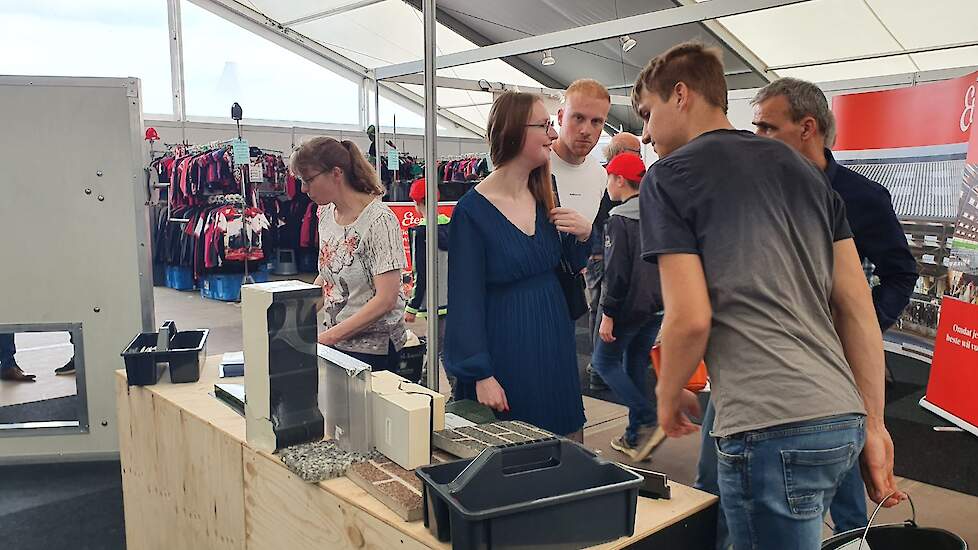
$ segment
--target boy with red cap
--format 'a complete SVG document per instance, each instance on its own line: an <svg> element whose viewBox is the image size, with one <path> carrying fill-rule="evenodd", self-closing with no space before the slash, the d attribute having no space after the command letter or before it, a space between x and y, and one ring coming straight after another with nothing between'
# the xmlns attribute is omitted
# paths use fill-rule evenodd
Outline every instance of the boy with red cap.
<svg viewBox="0 0 978 550"><path fill-rule="evenodd" d="M406 307L405 322L415 322L417 315L426 316L429 310L429 301L426 295L426 270L427 254L426 239L428 224L424 218L426 210L425 200L426 194L426 179L420 178L411 185L409 196L414 203L420 220L418 224L409 230L414 285L413 294ZM443 349L448 302L448 280L449 216L439 214L436 226L438 233L438 253L436 259L439 279L443 283L439 285L437 307L439 333L437 355L440 361L443 357ZM454 378L449 376L450 385L454 388ZM426 362L424 371L428 371Z"/></svg>
<svg viewBox="0 0 978 550"><path fill-rule="evenodd" d="M629 410L629 423L625 433L612 441L611 446L636 461L644 461L665 436L660 430L656 430L657 412L654 396L646 392L646 382L650 366L650 352L662 321L662 300L657 266L641 260L640 232L639 187L646 170L642 159L634 154L623 153L614 157L607 166L609 198L623 203L611 210L605 229L604 256L605 269L600 302L600 327L591 362L595 370Z"/></svg>

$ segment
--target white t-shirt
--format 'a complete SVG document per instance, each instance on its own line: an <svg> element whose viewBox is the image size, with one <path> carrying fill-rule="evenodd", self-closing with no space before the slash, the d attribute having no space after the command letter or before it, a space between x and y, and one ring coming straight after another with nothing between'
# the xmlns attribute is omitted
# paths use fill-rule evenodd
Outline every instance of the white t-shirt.
<svg viewBox="0 0 978 550"><path fill-rule="evenodd" d="M607 173L597 160L588 155L581 165L572 165L563 160L556 152L551 151L551 172L556 177L560 205L576 210L588 220L593 222L598 212L603 194L607 186Z"/></svg>

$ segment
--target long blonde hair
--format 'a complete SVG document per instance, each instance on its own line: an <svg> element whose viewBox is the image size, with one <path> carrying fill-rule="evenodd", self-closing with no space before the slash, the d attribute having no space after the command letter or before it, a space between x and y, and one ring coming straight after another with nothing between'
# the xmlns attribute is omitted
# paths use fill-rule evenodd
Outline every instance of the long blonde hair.
<svg viewBox="0 0 978 550"><path fill-rule="evenodd" d="M306 141L293 152L289 160L289 167L292 173L300 177L309 177L314 174L328 171L337 166L343 170L350 185L356 191L378 196L384 195L385 191L375 171L354 142L347 140L339 141L331 137L317 137Z"/></svg>

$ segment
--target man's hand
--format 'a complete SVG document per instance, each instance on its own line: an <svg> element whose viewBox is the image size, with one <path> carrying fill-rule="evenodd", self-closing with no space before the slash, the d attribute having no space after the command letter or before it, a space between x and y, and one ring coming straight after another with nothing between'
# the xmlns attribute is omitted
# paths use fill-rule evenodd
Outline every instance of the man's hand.
<svg viewBox="0 0 978 550"><path fill-rule="evenodd" d="M480 403L498 412L504 412L509 411L509 407L504 390L493 376L485 379L477 381L476 384L477 398Z"/></svg>
<svg viewBox="0 0 978 550"><path fill-rule="evenodd" d="M552 222L560 232L571 234L576 236L579 242L586 242L590 237L592 229L592 224L587 220L580 213L573 209L565 207L558 207L550 210L550 217Z"/></svg>
<svg viewBox="0 0 978 550"><path fill-rule="evenodd" d="M671 397L657 393L658 409L658 422L668 437L680 437L697 432L700 428L692 423L689 416L701 417L701 413L697 397L694 393L683 388L678 395Z"/></svg>
<svg viewBox="0 0 978 550"><path fill-rule="evenodd" d="M602 314L602 319L599 328L599 335L602 341L609 344L615 342L616 339L613 333L614 331L614 319L606 315Z"/></svg>
<svg viewBox="0 0 978 550"><path fill-rule="evenodd" d="M865 431L866 437L865 444L860 459L862 475L869 496L872 501L879 503L886 499L883 503L883 507L891 507L906 499L906 494L897 490L893 472L894 464L894 444L881 418L867 418ZM893 492L893 497L886 498Z"/></svg>
<svg viewBox="0 0 978 550"><path fill-rule="evenodd" d="M407 323L411 323L415 322L416 318L416 313L406 312L404 318L405 322Z"/></svg>

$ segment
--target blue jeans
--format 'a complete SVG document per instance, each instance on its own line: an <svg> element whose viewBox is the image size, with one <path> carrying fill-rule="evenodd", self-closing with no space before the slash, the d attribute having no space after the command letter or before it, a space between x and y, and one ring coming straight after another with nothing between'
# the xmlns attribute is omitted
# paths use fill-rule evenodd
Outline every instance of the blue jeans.
<svg viewBox="0 0 978 550"><path fill-rule="evenodd" d="M715 438L710 435L714 426L715 410L712 400L709 400L703 415L701 426L701 450L698 463L697 476L694 484L695 488L715 495L720 496L716 447ZM721 550L725 549L729 546L728 535L729 535L723 510L720 505L717 516L718 522L717 526L716 549Z"/></svg>
<svg viewBox="0 0 978 550"><path fill-rule="evenodd" d="M0 336L0 370L4 370L13 367L13 362L16 351L15 340L14 341L15 333L2 333Z"/></svg>
<svg viewBox="0 0 978 550"><path fill-rule="evenodd" d="M596 341L591 363L594 369L604 381L629 409L629 423L625 433L625 439L631 445L636 445L639 427L657 424L657 409L654 395L649 396L646 391L646 383L650 368L650 351L662 322L662 316L656 315L653 319L643 325L629 326L615 326L614 335L616 340L609 344L598 338Z"/></svg>
<svg viewBox="0 0 978 550"><path fill-rule="evenodd" d="M839 486L857 461L865 440L863 416L851 414L777 426L716 439L721 506L728 522L730 540L735 550L819 550L821 546L822 520Z"/></svg>
<svg viewBox="0 0 978 550"><path fill-rule="evenodd" d="M856 462L837 489L830 506L830 510L835 534L854 529L865 527L868 522L864 486L858 461ZM717 473L717 457L715 440L710 434L713 428L715 413L715 408L710 400L703 415L701 431L702 442L696 481L693 487L718 496L720 495ZM717 541L717 549L723 549L727 547L728 532L725 517L721 508L718 512Z"/></svg>

